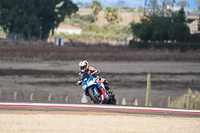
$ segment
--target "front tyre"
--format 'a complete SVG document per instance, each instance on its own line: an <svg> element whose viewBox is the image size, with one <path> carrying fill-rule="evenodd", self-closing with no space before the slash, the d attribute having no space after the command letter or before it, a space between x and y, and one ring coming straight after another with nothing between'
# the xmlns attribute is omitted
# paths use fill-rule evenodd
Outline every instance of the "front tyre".
<svg viewBox="0 0 200 133"><path fill-rule="evenodd" d="M92 89L91 88L88 92L91 99L94 103L95 104L100 104L100 102L94 93L94 90Z"/></svg>

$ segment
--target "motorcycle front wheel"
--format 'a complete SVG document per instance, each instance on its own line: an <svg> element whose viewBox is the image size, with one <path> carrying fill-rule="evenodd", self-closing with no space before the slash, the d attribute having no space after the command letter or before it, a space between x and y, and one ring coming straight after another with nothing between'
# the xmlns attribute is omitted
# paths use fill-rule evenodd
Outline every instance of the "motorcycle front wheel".
<svg viewBox="0 0 200 133"><path fill-rule="evenodd" d="M88 92L91 99L94 103L95 104L100 104L100 99L99 101L97 97L94 93L94 90L92 89L91 88Z"/></svg>

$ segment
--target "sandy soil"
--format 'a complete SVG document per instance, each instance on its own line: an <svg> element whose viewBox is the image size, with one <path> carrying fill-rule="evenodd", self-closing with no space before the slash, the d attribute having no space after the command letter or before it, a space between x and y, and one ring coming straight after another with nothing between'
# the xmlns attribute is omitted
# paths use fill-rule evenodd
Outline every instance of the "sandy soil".
<svg viewBox="0 0 200 133"><path fill-rule="evenodd" d="M90 133L97 132L101 132L110 133L112 132L119 133L152 133L199 133L200 127L200 118L175 117L139 115L129 114L125 114L113 113L115 114L100 112L59 112L49 111L51 112L39 111L0 111L0 125L1 133L11 133L16 132L14 133L29 132L38 132L42 133L57 132L61 133L68 132L79 132L84 133L92 132Z"/></svg>
<svg viewBox="0 0 200 133"><path fill-rule="evenodd" d="M141 18L143 15L141 14L134 13L128 12L124 12L119 14L121 15L123 21L118 24L127 25L134 21L135 22L139 22ZM104 16L104 12L100 12L97 17L98 17L98 19L96 23L97 25L101 25L108 24L108 22L105 18ZM78 12L82 15L92 14L92 12Z"/></svg>

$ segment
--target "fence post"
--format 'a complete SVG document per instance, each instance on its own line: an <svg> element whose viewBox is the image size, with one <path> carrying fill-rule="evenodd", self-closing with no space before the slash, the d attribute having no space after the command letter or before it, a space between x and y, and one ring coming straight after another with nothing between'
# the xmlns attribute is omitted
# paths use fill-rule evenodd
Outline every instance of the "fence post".
<svg viewBox="0 0 200 133"><path fill-rule="evenodd" d="M138 100L136 98L133 104L133 105L138 106Z"/></svg>
<svg viewBox="0 0 200 133"><path fill-rule="evenodd" d="M33 94L34 96L33 92L30 96L30 99L32 102L33 98Z"/></svg>
<svg viewBox="0 0 200 133"><path fill-rule="evenodd" d="M168 108L172 107L171 106L171 104L170 101L171 103L170 97L169 95L168 98Z"/></svg>
<svg viewBox="0 0 200 133"><path fill-rule="evenodd" d="M189 87L188 93L186 107L186 109L190 109L190 107L192 96L192 92L190 88Z"/></svg>
<svg viewBox="0 0 200 133"><path fill-rule="evenodd" d="M151 77L150 72L147 76L147 80L146 93L146 99L145 106L148 106L146 107L150 106L150 102L151 90Z"/></svg>
<svg viewBox="0 0 200 133"><path fill-rule="evenodd" d="M65 97L65 102L68 102L68 96Z"/></svg>
<svg viewBox="0 0 200 133"><path fill-rule="evenodd" d="M121 101L122 106L123 105L126 105L126 99L124 97Z"/></svg>
<svg viewBox="0 0 200 133"><path fill-rule="evenodd" d="M17 97L16 99L17 95L17 92L15 92L14 95L14 100L17 100Z"/></svg>
<svg viewBox="0 0 200 133"><path fill-rule="evenodd" d="M51 100L52 95L49 95L48 97L48 101L52 101Z"/></svg>

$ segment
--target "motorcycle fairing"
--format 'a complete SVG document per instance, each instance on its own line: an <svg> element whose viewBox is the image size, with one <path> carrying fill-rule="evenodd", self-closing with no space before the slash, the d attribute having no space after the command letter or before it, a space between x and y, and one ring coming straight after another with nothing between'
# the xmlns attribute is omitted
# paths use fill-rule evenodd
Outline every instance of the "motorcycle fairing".
<svg viewBox="0 0 200 133"><path fill-rule="evenodd" d="M94 94L97 95L98 93L98 91L95 86L97 86L95 78L94 78L90 76L87 80L88 81L83 81L82 83L82 87L85 92L88 93L89 90L92 89L94 90Z"/></svg>

